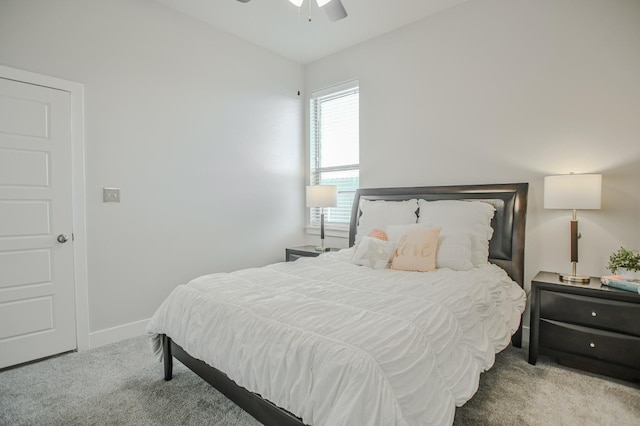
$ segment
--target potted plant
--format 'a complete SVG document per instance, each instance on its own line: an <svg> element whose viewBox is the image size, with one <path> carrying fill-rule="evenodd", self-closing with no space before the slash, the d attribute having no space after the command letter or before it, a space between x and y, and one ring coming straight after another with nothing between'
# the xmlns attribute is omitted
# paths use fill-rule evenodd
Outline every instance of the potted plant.
<svg viewBox="0 0 640 426"><path fill-rule="evenodd" d="M624 279L635 279L638 271L640 270L640 253L639 251L622 247L620 249L610 255L609 260L608 269L614 274L618 275Z"/></svg>

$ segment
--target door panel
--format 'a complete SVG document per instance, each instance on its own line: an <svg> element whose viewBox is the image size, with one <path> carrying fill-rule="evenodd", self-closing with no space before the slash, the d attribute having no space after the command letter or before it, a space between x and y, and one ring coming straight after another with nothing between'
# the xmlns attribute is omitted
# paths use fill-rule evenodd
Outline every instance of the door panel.
<svg viewBox="0 0 640 426"><path fill-rule="evenodd" d="M0 252L0 270L2 273L0 276L0 288L4 288L11 287L49 282L52 280L51 269L50 250L23 250L25 251Z"/></svg>
<svg viewBox="0 0 640 426"><path fill-rule="evenodd" d="M49 224L51 215L50 214L49 203L46 201L37 201L9 200L7 201L0 201L0 237L17 237L24 236L50 234L50 229Z"/></svg>
<svg viewBox="0 0 640 426"><path fill-rule="evenodd" d="M0 149L0 185L40 186L45 187L48 185L48 157L47 153L22 150L4 149Z"/></svg>
<svg viewBox="0 0 640 426"><path fill-rule="evenodd" d="M76 349L75 304L73 266L73 241L62 244L55 240L58 234L72 235L71 140L70 93L63 91L0 78L0 368Z"/></svg>
<svg viewBox="0 0 640 426"><path fill-rule="evenodd" d="M0 97L0 127L3 133L24 136L32 136L42 138L48 137L48 104L40 99L26 99L18 97L12 97L8 96Z"/></svg>
<svg viewBox="0 0 640 426"><path fill-rule="evenodd" d="M52 319L53 310L52 305L53 301L51 296L46 296L35 299L22 300L0 304L0 323L6 324L0 331L0 339L4 339L17 336L22 336L36 333L42 331L52 330L54 325Z"/></svg>

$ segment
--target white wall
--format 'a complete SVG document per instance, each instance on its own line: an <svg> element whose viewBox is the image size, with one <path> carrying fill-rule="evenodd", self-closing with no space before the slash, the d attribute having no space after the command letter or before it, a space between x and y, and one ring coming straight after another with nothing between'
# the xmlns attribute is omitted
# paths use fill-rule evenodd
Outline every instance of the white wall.
<svg viewBox="0 0 640 426"><path fill-rule="evenodd" d="M605 275L608 255L621 245L640 249L640 1L631 0L474 0L306 66L306 92L353 78L360 79L360 129L361 187L371 187L523 182L530 182L526 251L525 278L528 282L538 270L569 271L569 211L543 210L543 176L570 172L603 174L603 210L578 212L581 230L579 273Z"/></svg>
<svg viewBox="0 0 640 426"><path fill-rule="evenodd" d="M147 319L172 288L199 274L264 264L282 259L284 246L301 243L303 222L302 104L296 94L299 78L298 65L146 0L56 0L0 0L0 64L85 83L88 252L91 331L95 332ZM304 67L307 92L358 77L361 89L361 184L366 187L507 182L530 182L526 256L526 280L538 270L569 270L568 212L542 209L542 177L571 171L603 173L603 210L579 213L582 234L579 271L597 276L605 272L608 254L621 245L640 248L640 4L636 0L474 0ZM121 187L122 204L102 204L101 187Z"/></svg>
<svg viewBox="0 0 640 426"><path fill-rule="evenodd" d="M302 103L297 94L300 76L297 64L147 0L90 1L82 0L1 0L0 5L0 64L85 84L88 265L90 328L92 333L148 319L173 287L203 273L232 270L284 260L284 247L302 242L303 180ZM121 187L121 204L102 204L102 187Z"/></svg>

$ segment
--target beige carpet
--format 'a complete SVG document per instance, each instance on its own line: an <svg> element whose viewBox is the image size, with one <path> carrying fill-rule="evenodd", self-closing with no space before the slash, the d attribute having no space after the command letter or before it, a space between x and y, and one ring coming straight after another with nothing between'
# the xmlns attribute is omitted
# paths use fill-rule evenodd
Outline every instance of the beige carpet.
<svg viewBox="0 0 640 426"><path fill-rule="evenodd" d="M162 378L162 367L152 356L145 337L139 337L85 352L68 354L25 366L0 372L0 425L178 425L255 426L260 424L179 363L175 363L173 381L165 382ZM640 385L612 380L564 368L543 357L535 367L526 363L526 350L510 348L498 355L494 368L482 375L479 392L456 413L455 425L640 425Z"/></svg>

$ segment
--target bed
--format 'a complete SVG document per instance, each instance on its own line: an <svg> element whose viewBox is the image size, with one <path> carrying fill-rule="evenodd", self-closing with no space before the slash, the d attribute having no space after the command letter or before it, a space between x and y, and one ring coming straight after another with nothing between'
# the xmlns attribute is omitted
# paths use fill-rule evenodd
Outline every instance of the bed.
<svg viewBox="0 0 640 426"><path fill-rule="evenodd" d="M147 329L155 352L164 360L164 380L172 380L172 358L176 358L263 424L280 426L360 424L401 425L452 424L455 406L461 406L476 392L480 373L492 367L495 354L511 343L521 346L521 318L526 298L523 290L525 229L528 183L505 184L358 189L354 200L349 236L349 249L310 258L224 274L206 275L174 290L152 318ZM491 206L490 229L486 243L486 263L467 268L469 258L465 257L464 267L448 266L426 273L381 269L353 264L357 254L379 229L374 220L384 221L386 213L401 206L404 212L414 210L415 222L423 221L421 229L452 230L439 224L457 220L447 209L462 202L467 206ZM439 245L444 249L443 236L455 242L461 233L440 233ZM407 229L415 226L403 223L388 225L389 233ZM427 214L433 206L446 209ZM452 245L456 254L468 252Z"/></svg>

